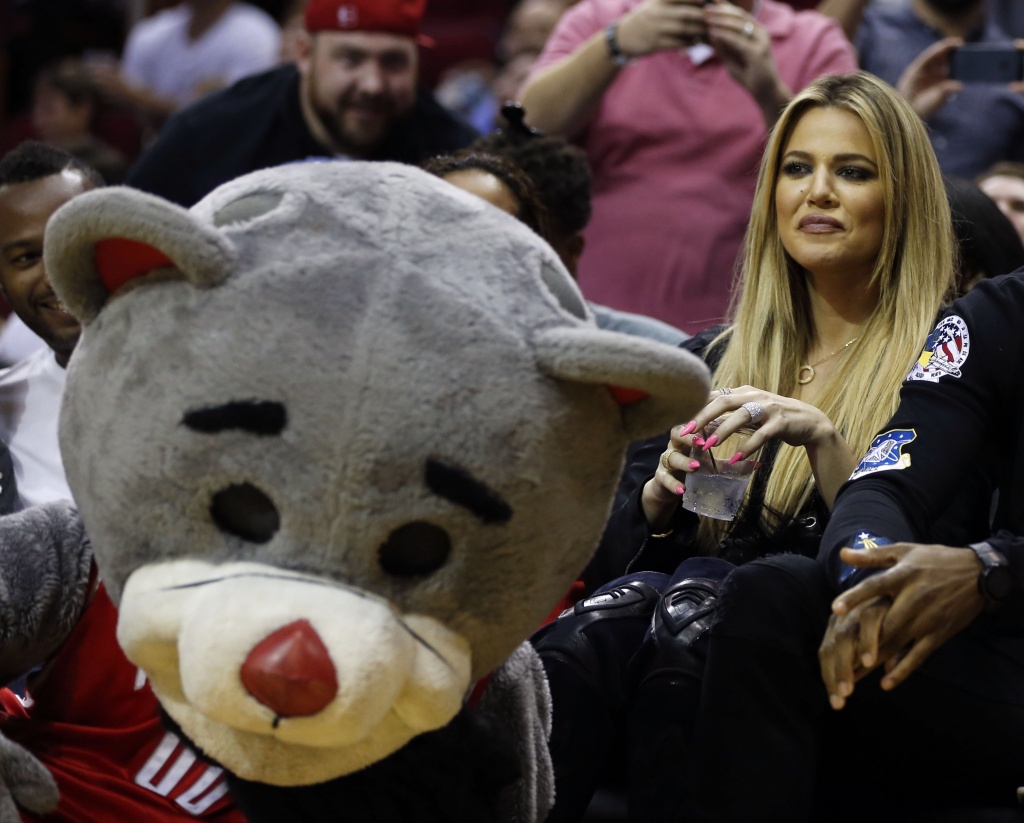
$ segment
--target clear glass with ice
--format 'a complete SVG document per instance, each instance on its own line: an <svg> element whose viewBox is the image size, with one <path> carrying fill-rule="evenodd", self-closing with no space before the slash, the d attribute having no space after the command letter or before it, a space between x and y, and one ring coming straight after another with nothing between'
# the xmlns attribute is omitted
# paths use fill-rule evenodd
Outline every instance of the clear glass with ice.
<svg viewBox="0 0 1024 823"><path fill-rule="evenodd" d="M690 457L700 461L701 467L688 475L685 485L685 492L682 503L683 507L698 514L717 519L726 520L734 519L743 501L749 481L757 464L752 455L745 454L745 443L754 432L753 428L742 428L706 451L699 447L693 447ZM724 415L707 425L701 433L705 440L717 431L718 427L728 416ZM727 461L738 452L744 452L744 458L730 465Z"/></svg>

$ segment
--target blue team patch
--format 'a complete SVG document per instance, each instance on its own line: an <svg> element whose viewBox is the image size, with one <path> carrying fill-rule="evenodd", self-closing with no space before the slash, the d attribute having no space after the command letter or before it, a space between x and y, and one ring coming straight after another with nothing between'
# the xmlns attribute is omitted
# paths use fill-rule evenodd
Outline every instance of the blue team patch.
<svg viewBox="0 0 1024 823"><path fill-rule="evenodd" d="M941 377L961 378L961 368L967 360L970 349L970 338L966 322L956 314L943 319L928 337L924 350L907 377L908 382L920 380L937 383Z"/></svg>
<svg viewBox="0 0 1024 823"><path fill-rule="evenodd" d="M878 536L866 531L862 531L857 534L855 539L851 548L858 550L881 547L880 546L891 545L893 541L881 536ZM856 567L842 562L839 578L839 583L844 583L852 575L860 569Z"/></svg>
<svg viewBox="0 0 1024 823"><path fill-rule="evenodd" d="M872 443L867 453L849 479L853 480L876 472L905 469L911 465L911 455L903 453L903 447L916 439L916 429L894 429L879 435Z"/></svg>

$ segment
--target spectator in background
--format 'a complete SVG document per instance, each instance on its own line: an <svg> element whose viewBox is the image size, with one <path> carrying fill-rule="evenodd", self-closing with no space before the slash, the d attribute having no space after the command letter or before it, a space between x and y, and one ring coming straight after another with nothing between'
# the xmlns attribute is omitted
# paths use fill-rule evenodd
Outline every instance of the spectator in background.
<svg viewBox="0 0 1024 823"><path fill-rule="evenodd" d="M585 246L584 232L590 219L592 175L583 151L559 137L547 136L525 125L523 109L516 104L506 104L501 111L506 122L503 128L481 138L472 145L471 150L493 154L505 159L520 169L529 177L548 216L548 230L545 237L555 250L573 278L577 277L579 260ZM614 310L592 302L588 302L599 328L650 338L676 346L689 337L686 333L668 324L646 316Z"/></svg>
<svg viewBox="0 0 1024 823"><path fill-rule="evenodd" d="M65 370L81 331L79 322L66 310L56 296L46 275L43 253L45 226L54 212L71 199L104 184L96 172L60 149L29 141L0 160L0 288L19 319L46 343L45 347L0 374L0 437L10 448L14 461L21 507L72 498L64 474L57 436L59 406L65 383Z"/></svg>
<svg viewBox="0 0 1024 823"><path fill-rule="evenodd" d="M1024 163L1003 162L995 165L978 179L979 188L995 202L1004 215L1010 220L1021 239L1024 243Z"/></svg>
<svg viewBox="0 0 1024 823"><path fill-rule="evenodd" d="M564 14L521 95L531 124L547 132L571 137L583 145L594 173L594 213L580 265L580 283L585 296L609 306L656 317L692 333L721 321L726 311L737 258L748 221L758 165L768 128L791 95L820 75L848 72L857 67L853 50L836 22L813 12L797 12L774 0L719 2L703 7L698 0L583 0Z"/></svg>
<svg viewBox="0 0 1024 823"><path fill-rule="evenodd" d="M870 5L865 11L856 39L862 68L895 85L927 124L938 160L944 173L973 179L999 161L1024 161L1024 85L963 84L950 79L950 56L964 42L1013 44L1009 35L999 29L988 13L985 0L911 0L909 4L896 6Z"/></svg>
<svg viewBox="0 0 1024 823"><path fill-rule="evenodd" d="M311 0L304 11L308 36L302 40L298 65L287 65L243 81L183 111L173 118L129 175L128 184L189 207L220 184L252 171L317 155L404 162L417 165L430 156L466 147L478 134L447 111L427 92L417 91L419 54L416 49L426 0Z"/></svg>
<svg viewBox="0 0 1024 823"><path fill-rule="evenodd" d="M241 78L271 68L279 59L280 29L269 15L249 4L232 0L186 0L181 3L142 20L134 26L128 36L120 66L104 63L92 65L93 75L106 95L118 102L126 103L161 121L183 106Z"/></svg>
<svg viewBox="0 0 1024 823"><path fill-rule="evenodd" d="M98 91L83 63L75 58L70 58L44 69L38 75L35 84L31 116L33 126L41 141L64 150L95 170L106 180L115 184L122 181L127 170L127 163L123 155L93 133L92 129L98 106Z"/></svg>
<svg viewBox="0 0 1024 823"><path fill-rule="evenodd" d="M1024 246L1015 226L996 203L977 185L967 180L946 176L944 180L946 192L950 205L960 258L956 281L957 295L961 296L969 291L981 280L1012 272L1024 265Z"/></svg>
<svg viewBox="0 0 1024 823"><path fill-rule="evenodd" d="M496 49L496 60L489 62L476 60L460 63L446 71L440 80L436 92L442 103L465 118L481 131L486 132L495 127L499 108L502 103L515 100L562 14L578 0L518 0L508 17ZM798 10L815 9L826 15L842 17L848 5L859 0L823 0L819 5L818 0L786 0L787 4Z"/></svg>
<svg viewBox="0 0 1024 823"><path fill-rule="evenodd" d="M458 188L476 196L516 218L544 239L550 243L549 217L532 182L524 172L509 162L496 155L467 150L451 155L443 155L432 158L423 165L424 170Z"/></svg>
<svg viewBox="0 0 1024 823"><path fill-rule="evenodd" d="M461 189L475 195L514 216L538 234L552 246L571 274L575 277L573 244L564 231L564 211L562 220L549 208L564 205L548 192L542 192L540 186L544 178L538 175L538 167L546 156L549 163L547 174L569 171L565 167L578 158L586 175L586 195L589 199L589 171L582 157L558 157L558 151L573 148L555 138L537 138L552 141L545 146L536 147L536 154L526 156L533 166L529 172L506 153L500 134L478 142L464 152L433 158L424 165L425 170ZM598 326L603 329L649 338L672 345L679 344L688 337L679 330L653 319L617 312L589 303ZM578 188L579 174L569 180L569 187ZM563 177L556 185L564 183Z"/></svg>
<svg viewBox="0 0 1024 823"><path fill-rule="evenodd" d="M472 62L460 64L452 68L442 77L437 90L438 97L444 105L461 114L483 133L495 127L497 114L502 103L515 99L531 68L541 53L548 38L566 9L573 4L573 0L520 0L511 11L496 48L497 62L490 63Z"/></svg>
<svg viewBox="0 0 1024 823"><path fill-rule="evenodd" d="M565 12L575 4L576 0L519 0L512 12L497 47L497 51L501 67L493 83L494 94L498 104L518 99L518 94L525 82L530 71L542 53L547 41Z"/></svg>

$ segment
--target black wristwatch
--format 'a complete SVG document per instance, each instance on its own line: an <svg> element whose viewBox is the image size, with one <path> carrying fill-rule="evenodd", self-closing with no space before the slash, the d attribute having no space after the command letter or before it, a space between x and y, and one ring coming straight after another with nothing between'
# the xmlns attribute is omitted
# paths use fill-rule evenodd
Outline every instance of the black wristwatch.
<svg viewBox="0 0 1024 823"><path fill-rule="evenodd" d="M969 546L982 563L983 567L979 574L978 583L979 591L987 603L994 604L1004 601L1010 594L1013 588L1013 579L1008 562L1003 554L986 542L980 542Z"/></svg>
<svg viewBox="0 0 1024 823"><path fill-rule="evenodd" d="M615 65L621 67L628 65L633 62L633 58L624 53L619 47L617 39L618 21L613 21L604 29L604 34L610 57Z"/></svg>

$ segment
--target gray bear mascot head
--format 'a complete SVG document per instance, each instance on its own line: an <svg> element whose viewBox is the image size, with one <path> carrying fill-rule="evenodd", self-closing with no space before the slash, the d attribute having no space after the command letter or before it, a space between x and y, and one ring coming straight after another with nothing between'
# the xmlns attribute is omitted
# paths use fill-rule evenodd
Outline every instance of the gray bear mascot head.
<svg viewBox="0 0 1024 823"><path fill-rule="evenodd" d="M85 328L71 363L60 423L65 467L103 576L120 609L118 637L130 659L146 672L167 714L208 754L245 779L296 787L348 774L387 757L420 734L444 726L459 712L473 683L498 669L540 623L586 564L601 532L628 442L687 419L708 397L707 369L683 350L597 329L577 289L550 247L512 217L415 169L391 164L323 162L259 171L221 187L189 211L137 191L115 188L82 195L60 210L47 229L45 255L54 288Z"/></svg>

